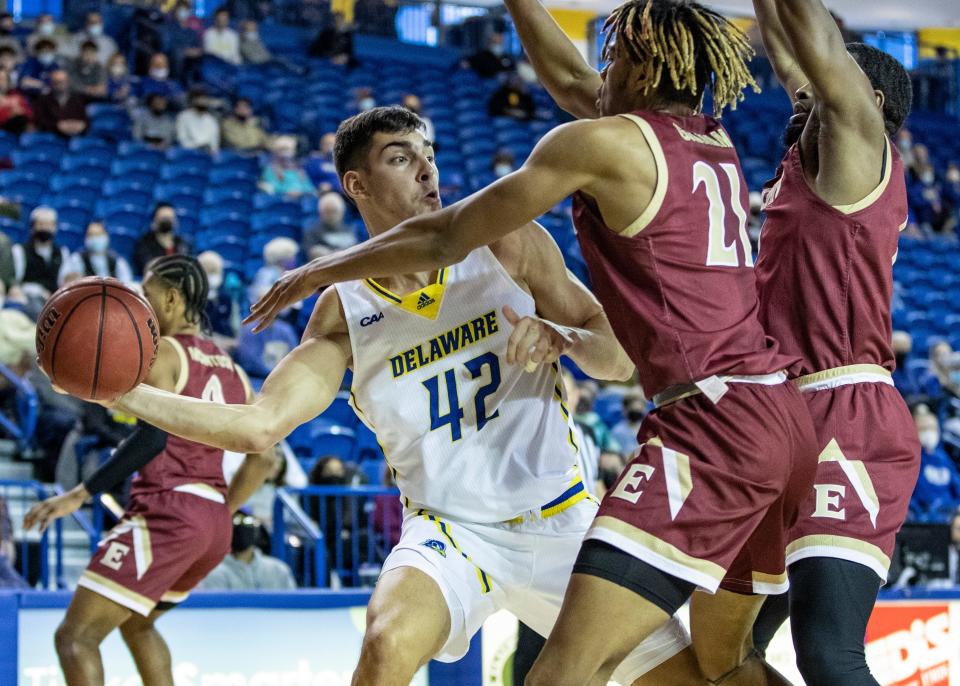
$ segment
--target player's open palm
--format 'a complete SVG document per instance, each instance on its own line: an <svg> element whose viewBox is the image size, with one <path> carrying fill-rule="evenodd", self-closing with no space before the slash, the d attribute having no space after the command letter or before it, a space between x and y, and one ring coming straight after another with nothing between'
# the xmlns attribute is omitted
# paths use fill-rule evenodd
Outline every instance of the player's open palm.
<svg viewBox="0 0 960 686"><path fill-rule="evenodd" d="M570 328L561 326L537 317L520 316L509 306L505 306L502 311L506 319L514 328L509 339L507 349L507 363L524 365L527 371L534 371L540 364L549 364L555 362L576 343L575 332Z"/></svg>
<svg viewBox="0 0 960 686"><path fill-rule="evenodd" d="M52 523L58 519L70 515L81 507L85 499L85 494L76 490L72 490L66 493L49 498L34 505L25 516L23 525L25 530L30 530L37 524L41 533Z"/></svg>
<svg viewBox="0 0 960 686"><path fill-rule="evenodd" d="M273 286L252 306L250 315L244 320L245 324L256 322L254 333L265 330L284 309L309 297L325 284L318 282L309 263L298 268L285 272Z"/></svg>

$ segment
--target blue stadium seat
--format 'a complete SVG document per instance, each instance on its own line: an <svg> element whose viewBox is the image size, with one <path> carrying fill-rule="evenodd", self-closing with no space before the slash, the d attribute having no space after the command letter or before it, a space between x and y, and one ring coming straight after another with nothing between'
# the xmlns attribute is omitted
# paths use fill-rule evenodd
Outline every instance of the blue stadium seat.
<svg viewBox="0 0 960 686"><path fill-rule="evenodd" d="M122 228L138 236L145 232L150 225L150 217L148 213L135 206L129 206L125 207L119 207L103 214L106 225L110 228L111 232L118 228Z"/></svg>
<svg viewBox="0 0 960 686"><path fill-rule="evenodd" d="M94 188L99 189L102 185L107 175L107 171L98 167L80 167L69 173L60 173L53 176L51 180L51 190L57 192L65 190L69 188L81 187Z"/></svg>
<svg viewBox="0 0 960 686"><path fill-rule="evenodd" d="M34 146L28 147L22 147L12 150L10 154L10 159L14 163L15 167L19 168L31 162L45 162L53 165L59 168L59 163L66 151L66 147L64 143L38 142Z"/></svg>
<svg viewBox="0 0 960 686"><path fill-rule="evenodd" d="M16 170L26 177L32 177L40 179L50 179L59 169L59 163L51 161L36 159L23 162L17 165Z"/></svg>
<svg viewBox="0 0 960 686"><path fill-rule="evenodd" d="M157 172L158 164L148 158L137 156L126 157L128 158L115 158L111 166L111 174L116 177L124 176L132 172L143 172L152 174L155 179Z"/></svg>
<svg viewBox="0 0 960 686"><path fill-rule="evenodd" d="M130 128L131 124L129 116L125 110L118 108L116 109L106 109L94 116L90 117L89 135L98 136L107 140L118 141L130 138Z"/></svg>
<svg viewBox="0 0 960 686"><path fill-rule="evenodd" d="M270 211L270 212L254 214L250 224L252 231L256 233L267 233L274 237L282 235L298 239L302 232L300 215L293 216L283 213Z"/></svg>
<svg viewBox="0 0 960 686"><path fill-rule="evenodd" d="M149 172L145 171L132 171L119 176L114 176L108 179L104 182L103 189L104 194L108 196L114 196L129 191L147 193L151 193L156 181L156 176Z"/></svg>
<svg viewBox="0 0 960 686"><path fill-rule="evenodd" d="M200 223L206 228L215 228L220 224L227 222L242 224L246 226L249 214L245 212L237 210L232 204L217 205L207 206L201 209L199 216Z"/></svg>
<svg viewBox="0 0 960 686"><path fill-rule="evenodd" d="M136 231L122 225L111 225L108 221L107 226L110 237L110 244L112 249L128 260L132 260L134 249L139 238L142 234L142 231Z"/></svg>
<svg viewBox="0 0 960 686"><path fill-rule="evenodd" d="M246 164L242 165L238 164L235 166L231 165L223 166L216 166L210 169L208 173L208 180L211 185L218 185L237 181L249 183L259 178L259 171L255 170L251 171Z"/></svg>
<svg viewBox="0 0 960 686"><path fill-rule="evenodd" d="M231 235L221 235L208 241L200 241L198 236L197 247L198 252L206 250L213 250L220 254L224 260L236 264L243 264L247 254L246 245L246 241L239 237Z"/></svg>
<svg viewBox="0 0 960 686"><path fill-rule="evenodd" d="M73 153L80 153L89 154L98 151L108 153L112 156L115 151L115 146L108 141L92 137L84 136L78 136L71 139L68 145L69 151Z"/></svg>
<svg viewBox="0 0 960 686"><path fill-rule="evenodd" d="M36 207L40 199L46 190L46 184L33 180L22 178L11 185L5 188L5 194L7 198L22 205L25 211L29 211Z"/></svg>
<svg viewBox="0 0 960 686"><path fill-rule="evenodd" d="M103 150L95 148L85 152L69 154L61 159L61 169L64 171L77 171L88 168L98 168L106 171L110 168L114 155L112 151Z"/></svg>
<svg viewBox="0 0 960 686"><path fill-rule="evenodd" d="M142 213L150 212L155 204L153 199L152 194L130 190L121 192L116 195L101 198L96 205L96 209L97 213L104 216L118 210L124 210Z"/></svg>
<svg viewBox="0 0 960 686"><path fill-rule="evenodd" d="M95 204L100 196L99 190L91 187L78 186L65 189L56 195L52 203L59 207L67 207L92 208Z"/></svg>
<svg viewBox="0 0 960 686"><path fill-rule="evenodd" d="M93 216L91 207L87 206L81 206L59 205L54 201L53 206L57 209L59 225L68 224L79 227L85 232L87 224L92 220Z"/></svg>
<svg viewBox="0 0 960 686"><path fill-rule="evenodd" d="M291 442L291 446L296 454L301 457L304 469L308 471L319 458L329 455L335 456L346 462L350 461L353 455L356 441L354 432L348 428L336 426L331 426L324 422L316 420L307 425L307 432L308 442L304 443L298 442L296 446Z"/></svg>

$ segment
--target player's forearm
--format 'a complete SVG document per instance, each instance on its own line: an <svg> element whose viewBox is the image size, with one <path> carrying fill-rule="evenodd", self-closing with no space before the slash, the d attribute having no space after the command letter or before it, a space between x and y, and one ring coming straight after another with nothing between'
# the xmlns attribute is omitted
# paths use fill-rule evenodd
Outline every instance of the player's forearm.
<svg viewBox="0 0 960 686"><path fill-rule="evenodd" d="M599 73L589 66L577 48L567 36L539 0L505 0L505 4L512 17L524 49L541 83L560 106L578 118L593 118L597 116L596 91L600 85Z"/></svg>
<svg viewBox="0 0 960 686"><path fill-rule="evenodd" d="M792 100L795 94L796 89L803 85L805 79L802 71L794 56L792 46L785 32L778 13L776 0L753 0L754 7L765 52L776 76Z"/></svg>
<svg viewBox="0 0 960 686"><path fill-rule="evenodd" d="M787 40L798 67L806 77L815 91L820 91L836 84L838 74L835 69L843 64L839 58L846 58L847 52L843 37L835 19L820 0L777 0L776 7L780 25Z"/></svg>
<svg viewBox="0 0 960 686"><path fill-rule="evenodd" d="M274 436L273 424L268 413L256 405L236 405L215 403L174 394L144 385L140 385L122 397L116 406L121 411L135 416L171 434L200 443L225 450L248 453L257 453L266 450L280 438Z"/></svg>
<svg viewBox="0 0 960 686"><path fill-rule="evenodd" d="M266 452L248 454L230 482L228 490L227 503L230 512L234 512L244 505L266 480L277 465L276 451L272 448Z"/></svg>
<svg viewBox="0 0 960 686"><path fill-rule="evenodd" d="M577 329L577 341L567 353L584 373L598 380L625 381L633 375L635 367L617 339L604 313L599 312Z"/></svg>

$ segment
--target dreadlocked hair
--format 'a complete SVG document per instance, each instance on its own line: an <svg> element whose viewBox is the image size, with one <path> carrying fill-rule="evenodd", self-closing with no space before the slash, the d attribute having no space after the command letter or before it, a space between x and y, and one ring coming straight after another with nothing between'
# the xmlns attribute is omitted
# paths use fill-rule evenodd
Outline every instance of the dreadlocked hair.
<svg viewBox="0 0 960 686"><path fill-rule="evenodd" d="M158 278L169 287L177 289L183 296L185 304L185 318L188 323L200 325L203 330L210 330L205 311L209 287L206 274L199 262L194 257L178 254L154 258L145 266L145 271Z"/></svg>
<svg viewBox="0 0 960 686"><path fill-rule="evenodd" d="M610 60L616 48L641 70L640 82L644 93L655 92L666 101L681 103L699 111L707 88L712 89L714 112L719 116L726 107L734 109L744 97L743 90L748 87L761 92L747 65L754 53L745 34L722 15L691 0L629 0L613 11L606 21L603 30L607 33L603 48L604 60Z"/></svg>

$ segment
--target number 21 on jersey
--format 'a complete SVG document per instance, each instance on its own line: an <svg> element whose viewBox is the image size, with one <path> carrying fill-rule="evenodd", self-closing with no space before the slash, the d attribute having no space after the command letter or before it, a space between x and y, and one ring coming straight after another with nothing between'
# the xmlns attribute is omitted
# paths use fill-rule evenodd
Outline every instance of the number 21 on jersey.
<svg viewBox="0 0 960 686"><path fill-rule="evenodd" d="M714 166L702 161L697 161L693 167L693 194L699 192L700 187L704 186L709 204L708 219L708 247L706 259L706 266L740 267L740 257L736 239L728 244L726 240L726 225L728 208L733 214L738 222L738 233L745 261L744 266L753 267L752 249L747 229L747 214L741 202L741 180L737 165L730 163L721 163L719 166L729 184L729 194L725 198L721 185L720 178Z"/></svg>
<svg viewBox="0 0 960 686"><path fill-rule="evenodd" d="M458 368L450 368L441 375L432 377L422 382L429 394L429 398L431 425L429 430L434 431L449 425L451 438L454 443L462 438L462 423L465 413L460 403L457 381ZM489 373L489 381L477 390L473 400L473 411L475 415L477 431L482 430L486 424L499 416L499 410L494 411L492 415L487 415L486 399L499 388L501 381L499 359L494 353L488 352L466 362L464 366L472 379L481 379ZM446 414L441 415L441 385L445 385L445 393L448 410Z"/></svg>

